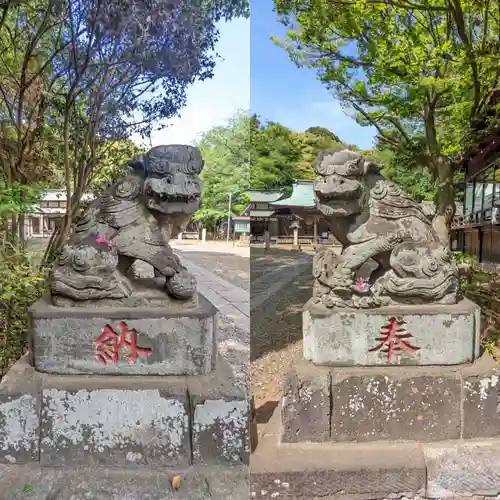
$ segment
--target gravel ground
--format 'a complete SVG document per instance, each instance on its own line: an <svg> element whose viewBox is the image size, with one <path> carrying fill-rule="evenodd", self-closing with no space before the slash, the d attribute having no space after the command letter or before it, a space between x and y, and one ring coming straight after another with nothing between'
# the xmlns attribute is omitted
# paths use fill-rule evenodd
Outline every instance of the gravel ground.
<svg viewBox="0 0 500 500"><path fill-rule="evenodd" d="M203 267L209 271L217 275L234 285L246 290L250 290L250 259L232 254L216 252L202 252L198 251L192 252L182 250L177 248L175 251L182 257L183 256L194 263Z"/></svg>
<svg viewBox="0 0 500 500"><path fill-rule="evenodd" d="M255 400L255 406L258 412L259 407L267 407L272 409L281 397L282 382L283 378L295 360L300 359L302 355L302 309L304 304L311 296L313 280L312 274L308 271L297 277L293 285L286 287L280 292L273 296L260 308L252 312L251 323L250 353L251 361L251 392Z"/></svg>

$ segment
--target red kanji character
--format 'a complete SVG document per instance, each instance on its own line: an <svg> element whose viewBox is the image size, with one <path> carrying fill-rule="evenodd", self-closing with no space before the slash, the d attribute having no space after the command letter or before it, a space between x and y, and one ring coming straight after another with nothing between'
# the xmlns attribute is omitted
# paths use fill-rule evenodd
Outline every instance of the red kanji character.
<svg viewBox="0 0 500 500"><path fill-rule="evenodd" d="M101 334L93 341L96 349L96 356L101 364L106 364L109 360L118 365L120 349L127 349L126 359L131 364L135 364L138 357L146 357L152 355L152 350L148 348L144 348L137 346L137 331L134 329L129 329L125 322L121 321L118 326L119 334L108 324L101 329Z"/></svg>
<svg viewBox="0 0 500 500"><path fill-rule="evenodd" d="M392 361L393 353L399 351L405 351L413 354L421 348L412 346L406 339L412 338L412 335L407 332L403 321L392 317L387 325L382 328L381 334L380 338L375 339L381 343L377 346L369 350L368 352L375 352L380 350L382 352L387 353L388 361Z"/></svg>

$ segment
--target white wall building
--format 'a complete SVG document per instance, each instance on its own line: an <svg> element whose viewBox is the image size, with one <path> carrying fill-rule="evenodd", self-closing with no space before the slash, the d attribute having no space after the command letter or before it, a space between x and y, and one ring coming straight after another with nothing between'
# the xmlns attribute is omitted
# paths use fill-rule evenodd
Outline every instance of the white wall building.
<svg viewBox="0 0 500 500"><path fill-rule="evenodd" d="M67 201L66 192L62 190L56 190L50 189L45 192L41 198L40 202L33 207L32 211L25 216L25 232L26 238L46 238L50 237L55 227L62 221L66 211ZM93 198L92 194L84 194L81 201L88 201Z"/></svg>

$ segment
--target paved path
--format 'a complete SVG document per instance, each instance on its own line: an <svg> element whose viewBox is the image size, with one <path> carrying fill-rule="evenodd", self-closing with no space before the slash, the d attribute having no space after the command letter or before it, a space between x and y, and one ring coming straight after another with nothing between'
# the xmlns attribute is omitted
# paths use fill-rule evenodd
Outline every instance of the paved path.
<svg viewBox="0 0 500 500"><path fill-rule="evenodd" d="M176 249L177 254L184 257L195 264L208 270L225 280L236 286L244 289L248 291L250 288L250 258L232 253L224 253L208 251L205 252Z"/></svg>
<svg viewBox="0 0 500 500"><path fill-rule="evenodd" d="M206 269L187 259L179 252L180 259L183 263L197 278L199 292L215 305L220 310L220 326L218 342L218 346L221 353L231 365L241 388L247 391L248 383L250 351L250 320L249 291L232 284Z"/></svg>
<svg viewBox="0 0 500 500"><path fill-rule="evenodd" d="M0 465L0 500L7 500L218 500L248 500L250 495L248 472L247 467L219 467L191 468L185 471L174 471L181 474L181 487L177 490L172 490L171 483L174 472L166 469L157 470L151 469L122 470L103 467L95 468L55 468L30 465Z"/></svg>
<svg viewBox="0 0 500 500"><path fill-rule="evenodd" d="M231 242L227 243L224 241L209 241L202 243L201 241L191 242L175 240L170 240L170 246L176 250L206 252L213 252L228 253L245 257L250 257L250 246L239 246L235 245Z"/></svg>

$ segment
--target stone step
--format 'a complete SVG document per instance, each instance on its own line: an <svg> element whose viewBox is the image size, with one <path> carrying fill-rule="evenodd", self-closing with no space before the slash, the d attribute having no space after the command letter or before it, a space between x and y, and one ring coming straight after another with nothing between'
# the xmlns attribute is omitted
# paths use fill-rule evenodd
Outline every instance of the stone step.
<svg viewBox="0 0 500 500"><path fill-rule="evenodd" d="M450 439L470 439L496 437L500 436L500 409L499 405L500 367L489 355L485 354L471 365L431 367L414 366L348 367L322 367L305 360L298 361L285 379L282 406L282 442L323 441L332 441L336 442L392 440L439 441Z"/></svg>
<svg viewBox="0 0 500 500"><path fill-rule="evenodd" d="M207 375L197 376L78 376L43 374L35 371L25 355L7 374L0 385L0 463L22 463L39 462L44 466L117 466L134 468L152 466L187 466L193 464L239 464L248 462L248 403L245 395L234 382L234 375L227 363L219 357L216 370Z"/></svg>
<svg viewBox="0 0 500 500"><path fill-rule="evenodd" d="M104 468L65 468L43 467L36 465L2 465L0 469L0 498L8 500L162 500L249 500L249 483L247 467L192 467L184 470L152 469L127 470ZM176 474L181 476L180 488L175 490L172 486L172 479Z"/></svg>
<svg viewBox="0 0 500 500"><path fill-rule="evenodd" d="M454 440L430 443L399 441L381 441L366 443L313 443L309 442L281 443L280 407L278 407L266 428L265 432L251 458L251 498L319 499L380 500L388 498L417 498L440 499L475 496L497 496L500 492L500 439L466 440Z"/></svg>

